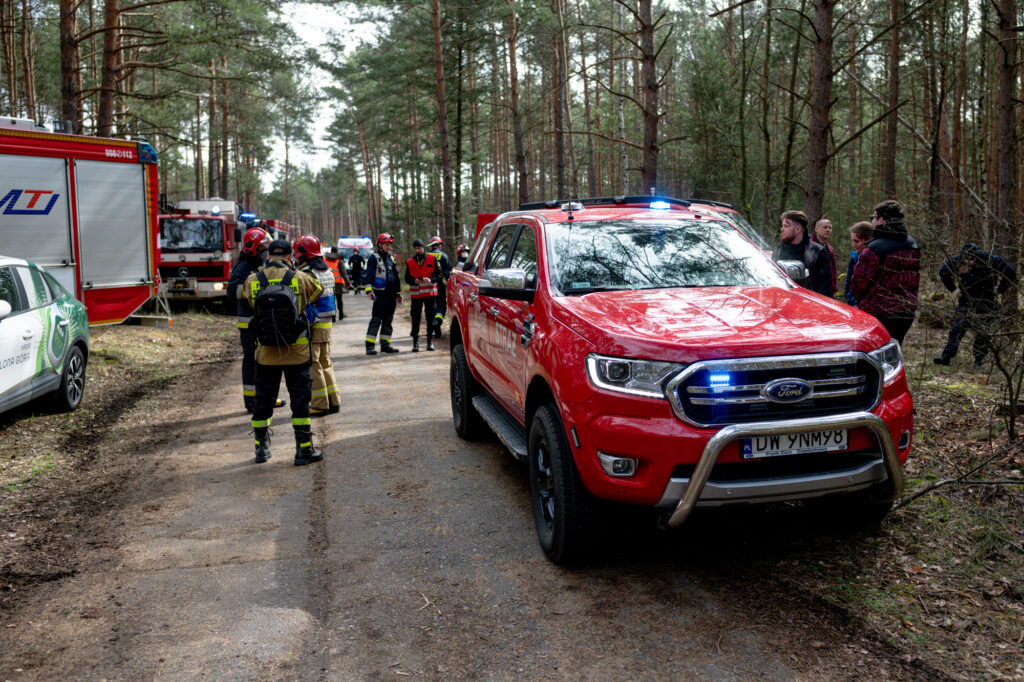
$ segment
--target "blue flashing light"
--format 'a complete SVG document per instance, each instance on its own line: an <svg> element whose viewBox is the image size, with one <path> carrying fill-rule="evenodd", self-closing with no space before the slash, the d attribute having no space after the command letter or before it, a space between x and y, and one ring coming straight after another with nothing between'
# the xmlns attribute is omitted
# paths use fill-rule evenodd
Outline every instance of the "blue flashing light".
<svg viewBox="0 0 1024 682"><path fill-rule="evenodd" d="M138 142L137 147L138 157L139 163L149 165L155 165L158 163L156 150L149 144L145 142Z"/></svg>
<svg viewBox="0 0 1024 682"><path fill-rule="evenodd" d="M650 209L661 210L665 210L670 208L670 203L663 201L654 201L650 203Z"/></svg>
<svg viewBox="0 0 1024 682"><path fill-rule="evenodd" d="M715 372L710 374L709 379L709 384L711 388L716 389L716 388L721 389L729 386L731 382L731 375L726 372Z"/></svg>

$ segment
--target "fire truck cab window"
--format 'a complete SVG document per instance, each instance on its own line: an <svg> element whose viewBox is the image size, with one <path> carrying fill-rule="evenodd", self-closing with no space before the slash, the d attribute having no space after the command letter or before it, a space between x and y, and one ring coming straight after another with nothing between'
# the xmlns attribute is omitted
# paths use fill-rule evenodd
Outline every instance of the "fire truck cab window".
<svg viewBox="0 0 1024 682"><path fill-rule="evenodd" d="M219 220L200 218L163 218L160 225L160 248L165 251L186 252L222 250L224 248L223 223Z"/></svg>
<svg viewBox="0 0 1024 682"><path fill-rule="evenodd" d="M2 267L0 270L0 300L10 303L13 315L26 309L22 303L17 283L16 284L13 268L9 267Z"/></svg>
<svg viewBox="0 0 1024 682"><path fill-rule="evenodd" d="M526 286L530 289L536 288L537 261L536 236L534 230L524 225L511 256L509 267L523 270L526 275Z"/></svg>

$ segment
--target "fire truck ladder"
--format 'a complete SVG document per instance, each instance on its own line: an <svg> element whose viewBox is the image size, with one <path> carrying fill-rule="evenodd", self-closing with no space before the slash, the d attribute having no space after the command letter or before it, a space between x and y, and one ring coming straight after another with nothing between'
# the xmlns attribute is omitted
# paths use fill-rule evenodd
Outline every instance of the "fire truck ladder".
<svg viewBox="0 0 1024 682"><path fill-rule="evenodd" d="M162 286L162 280L158 270L156 275L157 293L128 318L132 324L137 324L145 326L171 327L173 321L168 299Z"/></svg>

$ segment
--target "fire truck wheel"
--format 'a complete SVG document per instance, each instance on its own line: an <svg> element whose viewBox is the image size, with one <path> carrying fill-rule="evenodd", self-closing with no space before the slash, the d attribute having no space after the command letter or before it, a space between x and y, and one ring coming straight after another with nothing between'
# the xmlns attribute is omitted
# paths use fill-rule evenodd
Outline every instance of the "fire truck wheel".
<svg viewBox="0 0 1024 682"><path fill-rule="evenodd" d="M79 347L73 346L67 355L59 387L53 394L55 408L63 412L69 412L79 408L83 398L86 378L85 373L86 364L84 356Z"/></svg>
<svg viewBox="0 0 1024 682"><path fill-rule="evenodd" d="M543 551L554 564L573 565L585 559L590 545L588 531L590 512L589 496L577 471L558 410L553 404L544 404L537 409L530 424L528 451L530 489L538 538Z"/></svg>
<svg viewBox="0 0 1024 682"><path fill-rule="evenodd" d="M460 344L452 348L450 367L450 383L451 401L454 427L458 435L465 440L480 440L488 431L488 427L472 403L472 397L480 393L480 389L469 370L464 346Z"/></svg>

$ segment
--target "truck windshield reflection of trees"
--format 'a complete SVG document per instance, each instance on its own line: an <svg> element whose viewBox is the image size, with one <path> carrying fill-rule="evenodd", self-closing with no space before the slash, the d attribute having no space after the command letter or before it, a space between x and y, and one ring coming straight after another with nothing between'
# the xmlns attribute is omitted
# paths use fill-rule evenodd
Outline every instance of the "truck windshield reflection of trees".
<svg viewBox="0 0 1024 682"><path fill-rule="evenodd" d="M220 221L201 219L189 219L176 218L161 220L161 249L177 251L209 251L223 248L223 239Z"/></svg>
<svg viewBox="0 0 1024 682"><path fill-rule="evenodd" d="M786 286L786 281L768 259L728 223L713 221L674 221L665 223L646 221L601 221L548 226L552 267L556 287L568 294L614 289L637 289L718 286Z"/></svg>

